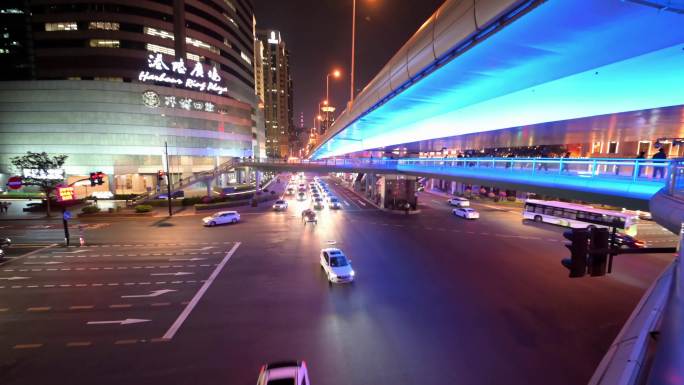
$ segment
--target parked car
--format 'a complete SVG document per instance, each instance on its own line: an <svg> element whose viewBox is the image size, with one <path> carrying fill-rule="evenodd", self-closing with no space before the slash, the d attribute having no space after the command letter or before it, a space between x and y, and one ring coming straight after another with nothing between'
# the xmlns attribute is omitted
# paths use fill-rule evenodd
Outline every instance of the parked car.
<svg viewBox="0 0 684 385"><path fill-rule="evenodd" d="M203 218L203 222L205 226L209 226L211 227L222 224L226 224L230 223L234 224L240 221L240 214L236 211L220 211L210 216Z"/></svg>
<svg viewBox="0 0 684 385"><path fill-rule="evenodd" d="M276 211L282 211L287 209L288 208L288 204L286 201L282 200L276 200L272 207Z"/></svg>
<svg viewBox="0 0 684 385"><path fill-rule="evenodd" d="M171 192L171 198L173 199L180 198L184 198L184 190L177 190ZM157 199L168 199L168 195L167 193L163 193L159 195L158 194Z"/></svg>
<svg viewBox="0 0 684 385"><path fill-rule="evenodd" d="M461 217L465 219L479 219L480 216L478 212L471 208L455 208L452 210L452 214L456 216Z"/></svg>
<svg viewBox="0 0 684 385"><path fill-rule="evenodd" d="M355 272L352 267L351 262L340 249L334 248L325 248L321 250L320 257L320 263L321 267L325 273L330 284L335 283L342 283L353 282L355 278Z"/></svg>
<svg viewBox="0 0 684 385"><path fill-rule="evenodd" d="M304 361L286 361L267 364L261 367L257 383L257 385L311 385L309 379L306 365Z"/></svg>
<svg viewBox="0 0 684 385"><path fill-rule="evenodd" d="M452 197L454 198L450 198L447 202L448 203L452 206L461 207L469 207L470 203L468 199L460 197Z"/></svg>

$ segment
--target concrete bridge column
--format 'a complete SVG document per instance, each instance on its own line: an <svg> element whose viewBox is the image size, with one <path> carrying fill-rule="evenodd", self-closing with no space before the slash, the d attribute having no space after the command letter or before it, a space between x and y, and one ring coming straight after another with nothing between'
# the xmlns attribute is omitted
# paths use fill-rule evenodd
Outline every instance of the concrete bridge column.
<svg viewBox="0 0 684 385"><path fill-rule="evenodd" d="M208 197L212 197L212 184L213 178L207 178L203 180L206 185L206 189L207 195Z"/></svg>

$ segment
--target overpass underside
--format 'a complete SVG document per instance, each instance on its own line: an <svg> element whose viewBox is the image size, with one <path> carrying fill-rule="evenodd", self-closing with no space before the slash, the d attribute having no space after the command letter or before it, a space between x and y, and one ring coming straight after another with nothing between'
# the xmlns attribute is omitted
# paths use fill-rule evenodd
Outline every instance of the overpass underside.
<svg viewBox="0 0 684 385"><path fill-rule="evenodd" d="M406 70L406 60L410 66L412 49L408 49L408 59L392 58L388 70L384 70L360 93L351 110L343 113L315 151L312 158L319 159L367 150L519 127L635 111L650 111L684 104L684 77L680 75L684 64L684 30L681 26L684 16L628 1L611 0L591 1L556 0L543 2L527 13L482 39L455 41L455 46L467 44L455 57L445 60L436 60L426 73L419 74L396 86L389 94L385 87ZM529 138L527 145L536 145L544 141L544 132ZM585 127L586 138L595 139L597 127ZM456 30L468 23L465 18L449 27ZM434 26L428 23L419 33Z"/></svg>

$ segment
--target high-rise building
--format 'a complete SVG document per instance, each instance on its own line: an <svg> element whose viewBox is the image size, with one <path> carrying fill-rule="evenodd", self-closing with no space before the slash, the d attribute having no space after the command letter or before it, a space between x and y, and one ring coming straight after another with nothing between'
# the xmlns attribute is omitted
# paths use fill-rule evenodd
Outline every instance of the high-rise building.
<svg viewBox="0 0 684 385"><path fill-rule="evenodd" d="M293 121L293 99L292 94L293 90L292 81L289 65L289 53L279 31L273 30L258 30L257 35L263 46L264 108L266 132L266 148L267 156L271 157L284 158L291 155L291 147L292 131L295 131Z"/></svg>
<svg viewBox="0 0 684 385"><path fill-rule="evenodd" d="M254 18L251 0L127 0L105 1L61 0L3 0L0 4L0 71L3 75L0 96L4 108L0 118L0 184L12 172L9 158L32 150L69 155L65 169L67 176L85 175L94 170L106 172L110 190L120 192L140 192L155 186L157 170L165 169L164 144L169 146L169 167L173 175L188 174L209 169L230 157L258 156L264 140L263 126L259 124L254 68Z"/></svg>

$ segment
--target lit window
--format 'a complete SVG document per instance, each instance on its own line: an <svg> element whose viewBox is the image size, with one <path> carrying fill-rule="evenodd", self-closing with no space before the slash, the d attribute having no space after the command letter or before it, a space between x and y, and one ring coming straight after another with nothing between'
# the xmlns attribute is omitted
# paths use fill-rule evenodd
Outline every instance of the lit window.
<svg viewBox="0 0 684 385"><path fill-rule="evenodd" d="M78 29L77 24L76 22L52 22L50 23L46 23L45 26L45 30L48 31L73 31Z"/></svg>
<svg viewBox="0 0 684 385"><path fill-rule="evenodd" d="M608 147L608 153L611 154L617 154L618 152L618 142L614 141L610 141Z"/></svg>
<svg viewBox="0 0 684 385"><path fill-rule="evenodd" d="M234 11L232 12L236 12L236 8L235 7L232 3L232 2L228 0L224 0L225 4L230 8Z"/></svg>
<svg viewBox="0 0 684 385"><path fill-rule="evenodd" d="M90 41L90 47L99 48L119 48L120 46L120 41L118 40L93 39L92 39Z"/></svg>
<svg viewBox="0 0 684 385"><path fill-rule="evenodd" d="M99 21L95 22L90 22L89 25L89 29L92 30L119 30L120 28L120 24L116 22L106 22Z"/></svg>
<svg viewBox="0 0 684 385"><path fill-rule="evenodd" d="M0 10L0 14L22 14L24 13L23 10L14 8L7 8L9 9L4 9Z"/></svg>
<svg viewBox="0 0 684 385"><path fill-rule="evenodd" d="M234 27L238 28L238 24L235 21L235 20L225 13L223 13L223 15Z"/></svg>
<svg viewBox="0 0 684 385"><path fill-rule="evenodd" d="M159 37L163 39L167 39L174 40L174 35L170 32L154 28L148 27L144 27L144 33L153 36Z"/></svg>
<svg viewBox="0 0 684 385"><path fill-rule="evenodd" d="M188 37L186 37L186 43L196 47L206 49L210 51L218 54L220 53L218 49L202 41Z"/></svg>
<svg viewBox="0 0 684 385"><path fill-rule="evenodd" d="M0 54L7 54L11 53L9 51L9 49L4 49L0 48Z"/></svg>
<svg viewBox="0 0 684 385"><path fill-rule="evenodd" d="M227 38L224 38L224 45L230 48L231 46L232 48L232 46Z"/></svg>
<svg viewBox="0 0 684 385"><path fill-rule="evenodd" d="M170 56L175 57L175 51L174 49L149 43L146 45L146 49L151 52L164 54ZM189 53L186 53L186 59L197 62L204 62L204 58L205 57Z"/></svg>
<svg viewBox="0 0 684 385"><path fill-rule="evenodd" d="M243 60L244 60L249 64L250 64L251 66L252 62L249 56L247 55L243 52L241 52L241 56Z"/></svg>

